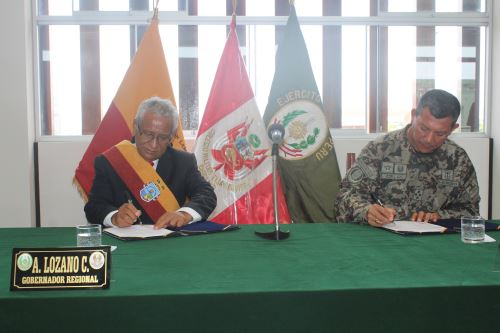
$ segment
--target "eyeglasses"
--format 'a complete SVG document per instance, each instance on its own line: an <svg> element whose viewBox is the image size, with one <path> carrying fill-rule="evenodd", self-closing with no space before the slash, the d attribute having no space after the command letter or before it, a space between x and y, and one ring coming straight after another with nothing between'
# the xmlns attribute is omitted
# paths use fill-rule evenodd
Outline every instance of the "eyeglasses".
<svg viewBox="0 0 500 333"><path fill-rule="evenodd" d="M155 140L159 143L162 144L168 143L170 141L171 137L170 135L162 134L156 134L152 132L144 131L140 131L139 133L143 139L144 142L149 142Z"/></svg>

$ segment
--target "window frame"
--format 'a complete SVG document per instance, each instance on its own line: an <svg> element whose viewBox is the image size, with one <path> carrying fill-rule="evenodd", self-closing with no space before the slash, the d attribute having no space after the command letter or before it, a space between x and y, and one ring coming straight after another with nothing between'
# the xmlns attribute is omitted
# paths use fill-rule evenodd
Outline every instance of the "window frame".
<svg viewBox="0 0 500 333"><path fill-rule="evenodd" d="M346 17L331 15L314 17L308 16L298 16L301 25L309 25L322 26L323 30L350 25L374 28L394 26L413 26L420 27L433 26L485 27L485 49L484 78L480 78L484 85L483 97L484 101L484 132L463 132L453 135L463 135L469 137L486 137L490 135L491 101L491 64L492 42L490 35L490 30L492 26L492 0L486 0L486 7L485 12L461 12L453 13L431 12L378 12L377 16ZM88 26L111 25L127 25L138 27L149 24L152 15L152 11L83 11L71 16L61 16L39 15L37 6L32 6L34 20L33 23L35 59L33 59L36 74L35 85L35 112L36 137L37 141L69 141L90 140L93 134L73 135L69 136L42 134L42 114L40 90L42 85L40 81L41 75L40 60L41 54L39 42L39 27L54 25L83 25ZM180 25L230 25L231 16L202 16L190 15L187 9L179 12L159 11L159 24ZM375 137L386 131L370 130L370 118L375 118L375 128L380 128L381 120L380 103L376 102L376 110L369 110L366 115L365 130L353 129L331 128L334 137L348 138ZM278 28L285 25L288 18L287 14L278 16L238 16L237 21L238 27L249 25L273 25ZM341 114L326 115L330 122L335 122L341 119ZM325 106L331 104L329 97L322 96ZM384 0L370 0L379 6ZM366 91L367 100L375 96ZM335 9L328 12L335 13ZM325 73L324 62L323 73Z"/></svg>

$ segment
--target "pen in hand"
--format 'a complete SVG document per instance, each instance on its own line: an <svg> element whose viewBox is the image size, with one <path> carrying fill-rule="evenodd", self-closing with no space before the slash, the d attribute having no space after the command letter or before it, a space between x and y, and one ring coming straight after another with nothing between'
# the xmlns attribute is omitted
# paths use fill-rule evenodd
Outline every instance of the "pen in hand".
<svg viewBox="0 0 500 333"><path fill-rule="evenodd" d="M377 204L382 207L384 207L384 205L381 201L374 193L370 193L370 195L373 201Z"/></svg>
<svg viewBox="0 0 500 333"><path fill-rule="evenodd" d="M384 203L373 193L370 193L370 195L374 203L382 207L384 212L380 211L389 221L389 222L393 222L395 220L396 216L396 212L393 208L389 208L385 207Z"/></svg>
<svg viewBox="0 0 500 333"><path fill-rule="evenodd" d="M126 195L127 201L128 203L133 205L132 199L130 193L128 191L124 191L125 193L125 197ZM137 222L138 220L140 225L141 224L142 226L142 221L139 215L137 218Z"/></svg>

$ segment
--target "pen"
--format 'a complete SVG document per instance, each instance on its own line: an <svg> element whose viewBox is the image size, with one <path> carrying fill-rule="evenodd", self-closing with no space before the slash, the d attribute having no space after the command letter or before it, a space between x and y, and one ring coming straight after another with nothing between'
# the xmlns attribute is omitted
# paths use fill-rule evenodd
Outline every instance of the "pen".
<svg viewBox="0 0 500 333"><path fill-rule="evenodd" d="M126 189L125 192L124 190L125 194L125 195L129 204L133 204L132 199L130 194ZM137 218L137 219L142 226L142 221L139 215Z"/></svg>
<svg viewBox="0 0 500 333"><path fill-rule="evenodd" d="M382 207L384 207L384 205L381 201L374 193L370 193L370 195L371 197L374 202Z"/></svg>
<svg viewBox="0 0 500 333"><path fill-rule="evenodd" d="M370 193L370 195L373 201L380 206L384 208L385 208L385 206L381 200L373 193ZM397 216L397 212L394 210L392 221L393 222L394 222Z"/></svg>

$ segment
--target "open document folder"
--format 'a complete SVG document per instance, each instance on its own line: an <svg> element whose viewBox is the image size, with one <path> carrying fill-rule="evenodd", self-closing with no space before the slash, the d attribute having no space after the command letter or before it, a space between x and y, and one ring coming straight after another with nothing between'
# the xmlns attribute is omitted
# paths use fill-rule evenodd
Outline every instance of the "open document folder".
<svg viewBox="0 0 500 333"><path fill-rule="evenodd" d="M106 228L102 231L109 235L122 240L130 240L149 239L170 237L177 236L184 236L205 234L239 229L238 225L229 225L221 224L209 221L201 221L186 225L180 228L160 229L154 229L154 225L148 224L140 225L136 224L129 227L123 228L111 227L113 228Z"/></svg>
<svg viewBox="0 0 500 333"><path fill-rule="evenodd" d="M458 233L461 231L461 223L460 219L441 219L436 222L431 222L427 223L425 222L403 221L396 221L382 226L381 228L400 234L406 235L419 234ZM485 231L495 231L500 230L500 225L492 222L485 222Z"/></svg>
<svg viewBox="0 0 500 333"><path fill-rule="evenodd" d="M393 221L392 223L386 224L381 227L393 232L401 234L414 234L435 233L445 233L447 230L447 228L436 224L423 222L405 221Z"/></svg>

